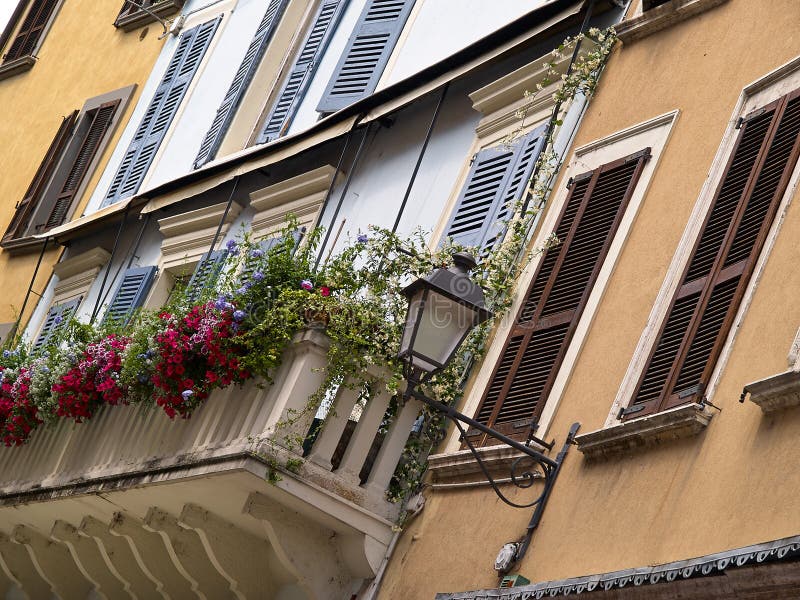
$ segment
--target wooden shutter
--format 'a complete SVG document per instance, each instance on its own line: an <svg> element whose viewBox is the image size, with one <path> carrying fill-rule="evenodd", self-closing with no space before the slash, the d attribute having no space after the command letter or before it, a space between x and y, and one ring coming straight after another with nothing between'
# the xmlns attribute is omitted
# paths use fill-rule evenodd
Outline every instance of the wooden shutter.
<svg viewBox="0 0 800 600"><path fill-rule="evenodd" d="M648 149L605 165L572 180L569 195L554 231L560 243L544 253L478 411L476 419L514 438L525 439L536 423L623 214L649 154ZM482 442L482 435L478 434L475 441Z"/></svg>
<svg viewBox="0 0 800 600"><path fill-rule="evenodd" d="M482 150L475 156L464 186L458 198L444 237L462 245L486 249L493 247L504 235L507 221L511 216L515 203L520 197L527 184L543 144L544 127L540 127L524 136L508 147L501 146Z"/></svg>
<svg viewBox="0 0 800 600"><path fill-rule="evenodd" d="M143 304L157 270L155 266L129 268L125 272L123 278L115 293L113 298L106 311L103 322L119 325L126 325L134 311Z"/></svg>
<svg viewBox="0 0 800 600"><path fill-rule="evenodd" d="M4 61L10 61L25 56L29 56L33 54L58 4L59 0L33 0L26 16L17 34L4 57Z"/></svg>
<svg viewBox="0 0 800 600"><path fill-rule="evenodd" d="M68 211L83 180L86 175L91 164L112 123L114 115L120 103L120 100L114 100L86 113L86 118L90 121L81 140L75 159L67 173L65 181L54 201L53 207L44 225L45 230L62 224L66 219Z"/></svg>
<svg viewBox="0 0 800 600"><path fill-rule="evenodd" d="M73 316L81 301L81 298L77 298L64 303L51 306L48 312L43 325L32 347L34 351L39 350L47 345L50 339L58 330L61 326Z"/></svg>
<svg viewBox="0 0 800 600"><path fill-rule="evenodd" d="M340 59L335 71L317 108L318 112L332 112L350 104L371 93L375 88L414 4L414 0L368 0L366 5Z"/></svg>
<svg viewBox="0 0 800 600"><path fill-rule="evenodd" d="M41 198L46 186L59 159L72 133L78 111L74 111L71 115L64 118L33 179L22 200L17 204L16 209L8 228L5 233L2 241L6 242L25 235L34 209Z"/></svg>
<svg viewBox="0 0 800 600"><path fill-rule="evenodd" d="M178 45L165 73L125 154L105 198L104 205L110 204L120 199L135 194L138 190L202 60L222 17L221 16L186 31L181 35Z"/></svg>
<svg viewBox="0 0 800 600"><path fill-rule="evenodd" d="M800 98L796 92L758 111L745 120L713 203L658 338L629 407L622 410L621 418L634 418L683 404L700 400L729 331L763 243L800 152Z"/></svg>
<svg viewBox="0 0 800 600"><path fill-rule="evenodd" d="M224 265L227 255L227 251L223 249L215 251L205 255L198 263L190 279L186 289L186 298L191 303L197 303L202 297L204 292L215 284Z"/></svg>
<svg viewBox="0 0 800 600"><path fill-rule="evenodd" d="M312 79L320 58L323 55L348 0L322 0L310 29L307 33L299 54L266 118L264 126L256 143L265 143L284 135Z"/></svg>
<svg viewBox="0 0 800 600"><path fill-rule="evenodd" d="M229 88L202 143L193 167L198 168L214 158L233 119L236 111L260 63L273 36L275 30L285 10L288 0L271 0L256 32Z"/></svg>

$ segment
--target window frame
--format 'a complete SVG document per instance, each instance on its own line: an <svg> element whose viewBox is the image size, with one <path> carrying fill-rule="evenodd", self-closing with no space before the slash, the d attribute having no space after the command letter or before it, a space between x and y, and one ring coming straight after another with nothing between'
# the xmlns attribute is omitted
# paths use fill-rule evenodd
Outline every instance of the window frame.
<svg viewBox="0 0 800 600"><path fill-rule="evenodd" d="M603 427L605 429L638 420L634 418L623 421L619 418L621 410L629 405L638 388L639 380L659 339L661 328L668 317L672 301L681 285L684 274L703 229L706 218L713 206L713 202L737 143L739 120L779 99L794 90L800 89L800 56L747 85L741 92L711 165L706 179L696 201L648 319ZM728 332L721 344L721 349L704 388L704 397L712 403L722 374L732 351L739 330L750 306L759 280L781 228L787 209L800 182L800 161L789 176L787 187L780 200L760 251L753 262L753 267L747 284L743 289L739 306L732 318ZM659 414L675 409L666 409Z"/></svg>
<svg viewBox="0 0 800 600"><path fill-rule="evenodd" d="M639 151L646 147L651 147L651 156L643 168L618 227L563 357L539 417L536 435L542 439L546 436L565 391L567 384L602 298L648 189L679 115L679 110L673 110L576 148L562 172L560 185L552 191L548 209L541 215L532 235L531 247L542 248L554 228L569 196L567 185L569 179L619 158ZM473 416L479 408L515 322L514 318L505 318L493 333L482 361L474 370L465 390L462 412ZM543 257L537 255L518 276L517 285L519 290L527 291ZM453 430L442 449L444 453L458 452L461 444L459 432ZM517 316L525 300L525 293L517 293L507 314Z"/></svg>
<svg viewBox="0 0 800 600"><path fill-rule="evenodd" d="M20 251L40 246L41 240L33 236L47 231L47 229L35 230L37 217L43 217L45 224L55 206L56 202L85 141L85 134L91 126L94 113L105 106L116 104L111 120L96 148L73 194L63 222L68 221L74 214L89 186L91 180L97 173L104 154L111 146L111 141L121 121L136 88L136 83L89 99L77 113L67 137L59 148L49 147L44 161L51 160L52 164L47 170L39 189L31 201L33 205L28 212L28 223L22 232L10 237L8 230L0 242L0 247L10 251ZM48 157L51 150L55 150L56 154L52 158ZM17 218L16 212L12 217L12 221ZM39 176L38 170L35 177Z"/></svg>
<svg viewBox="0 0 800 600"><path fill-rule="evenodd" d="M20 0L12 14L8 23L0 36L0 80L5 79L30 70L36 63L36 56L47 36L51 27L63 4L63 0L58 0L55 4L50 15L39 34L35 44L30 53L11 59L6 58L7 53L16 38L21 26L27 18L34 0Z"/></svg>

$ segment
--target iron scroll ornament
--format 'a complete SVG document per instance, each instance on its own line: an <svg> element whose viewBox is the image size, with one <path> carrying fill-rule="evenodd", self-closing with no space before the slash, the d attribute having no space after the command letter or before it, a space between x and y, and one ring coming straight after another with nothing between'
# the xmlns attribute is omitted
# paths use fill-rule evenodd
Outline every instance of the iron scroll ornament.
<svg viewBox="0 0 800 600"><path fill-rule="evenodd" d="M554 484L570 445L574 444L574 438L580 425L576 423L572 426L562 449L554 460L531 447L512 439L489 427L457 411L452 407L432 399L416 389L418 383L410 379L404 395L406 399L413 397L451 420L457 428L487 481L499 499L513 508L536 508L530 524L535 528ZM479 453L467 436L465 424L524 454L514 460L509 469L510 483L519 489L531 489L535 481L544 479L544 486L540 494L530 502L518 503L508 498L501 490L497 481L493 478Z"/></svg>

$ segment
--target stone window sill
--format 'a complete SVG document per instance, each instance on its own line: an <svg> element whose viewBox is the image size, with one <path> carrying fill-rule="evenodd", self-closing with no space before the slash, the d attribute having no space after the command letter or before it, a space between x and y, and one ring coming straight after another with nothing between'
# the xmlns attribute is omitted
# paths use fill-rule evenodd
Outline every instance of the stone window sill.
<svg viewBox="0 0 800 600"><path fill-rule="evenodd" d="M142 26L150 23L157 22L154 16L142 10L138 10L132 13L118 17L114 24L115 27L127 32L137 29ZM147 8L158 17L163 18L172 14L181 9L185 0L160 0Z"/></svg>
<svg viewBox="0 0 800 600"><path fill-rule="evenodd" d="M10 61L6 61L0 64L0 80L6 79L29 70L35 65L36 60L33 56L27 55Z"/></svg>
<svg viewBox="0 0 800 600"><path fill-rule="evenodd" d="M428 458L428 472L434 483L444 483L456 480L462 480L479 473L482 479L483 474L476 460L469 449L465 449L452 453L432 455ZM502 445L477 448L478 453L491 474L507 478L513 461L525 455L515 449ZM531 448L543 453L547 453L547 448L532 442Z"/></svg>
<svg viewBox="0 0 800 600"><path fill-rule="evenodd" d="M615 27L618 37L623 43L627 44L702 13L715 7L728 0L672 0L664 4L646 11L642 14L621 23Z"/></svg>
<svg viewBox="0 0 800 600"><path fill-rule="evenodd" d="M789 371L745 385L742 401L745 394L750 393L750 401L758 405L765 414L771 413L775 411L800 405L800 372L794 371Z"/></svg>
<svg viewBox="0 0 800 600"><path fill-rule="evenodd" d="M712 414L706 407L700 404L690 404L617 424L607 428L576 436L577 449L590 459L606 458L657 445L670 440L695 436L705 429L711 420Z"/></svg>

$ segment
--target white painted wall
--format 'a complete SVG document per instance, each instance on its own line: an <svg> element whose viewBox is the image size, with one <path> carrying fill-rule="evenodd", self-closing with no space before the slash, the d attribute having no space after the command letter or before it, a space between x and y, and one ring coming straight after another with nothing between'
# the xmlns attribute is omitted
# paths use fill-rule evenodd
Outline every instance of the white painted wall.
<svg viewBox="0 0 800 600"><path fill-rule="evenodd" d="M396 48L378 85L380 89L406 78L421 70L442 60L506 25L527 13L548 3L552 0L418 0Z"/></svg>

